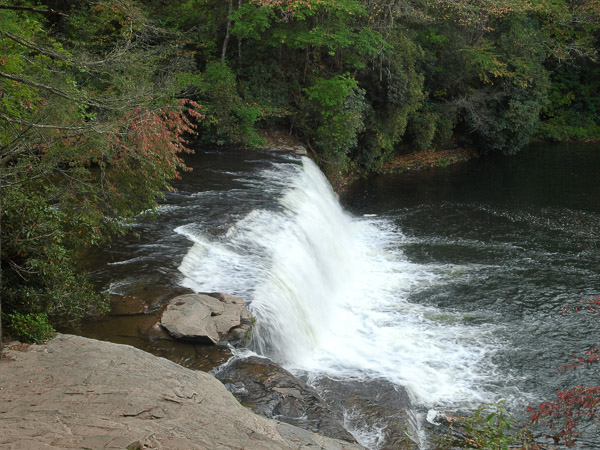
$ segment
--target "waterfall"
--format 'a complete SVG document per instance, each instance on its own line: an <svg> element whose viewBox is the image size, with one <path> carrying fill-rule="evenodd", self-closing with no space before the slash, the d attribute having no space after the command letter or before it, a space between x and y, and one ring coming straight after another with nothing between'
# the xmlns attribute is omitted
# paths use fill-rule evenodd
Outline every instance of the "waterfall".
<svg viewBox="0 0 600 450"><path fill-rule="evenodd" d="M181 226L176 230L190 239L193 245L182 261L179 269L184 276L183 284L199 292L220 291L243 296L257 321L253 344L256 352L269 356L289 368L341 377L382 377L407 387L419 404L432 405L491 400L485 391L486 375L494 372L488 357L495 345L490 329L465 325L450 312L442 313L432 306L412 304L407 298L414 289L424 289L438 282L439 273L450 268L425 266L409 262L401 251L406 239L391 221L371 215L355 218L344 211L325 177L309 158L277 164L260 174L260 182L246 180L249 188L273 191L273 205L256 209L230 224L225 234L215 235L195 222Z"/></svg>
<svg viewBox="0 0 600 450"><path fill-rule="evenodd" d="M341 304L353 289L360 278L362 261L360 254L361 248L353 235L355 227L351 219L341 208L327 180L311 160L303 159L304 169L293 181L280 202L284 209L279 228L271 234L262 237L264 246L268 249L271 256L271 264L265 275L256 285L251 306L253 312L258 319L257 347L260 352L272 355L281 360L300 361L311 356L326 340L328 332L339 317Z"/></svg>

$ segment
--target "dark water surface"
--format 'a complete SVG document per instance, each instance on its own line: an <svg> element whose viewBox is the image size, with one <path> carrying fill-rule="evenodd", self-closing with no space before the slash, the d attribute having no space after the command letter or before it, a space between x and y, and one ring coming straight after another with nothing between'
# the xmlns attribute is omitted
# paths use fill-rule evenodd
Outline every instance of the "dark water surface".
<svg viewBox="0 0 600 450"><path fill-rule="evenodd" d="M526 405L550 398L555 390L573 384L600 384L596 372L582 371L552 374L573 355L598 342L598 323L560 314L561 307L600 294L600 146L588 144L558 145L537 144L513 157L492 157L425 172L379 176L355 183L342 199L343 206L352 213L348 227L359 227L343 238L352 245L364 242L370 263L360 302L334 305L356 318L356 335L333 332L329 340L339 342L340 360L332 360L332 350L315 343L314 368L298 363L292 367L346 375L354 366L361 377L380 376L414 387L416 406L422 410L474 406L480 401L506 399L510 408L519 416ZM257 305L256 292L263 296L277 268L278 246L263 236L273 230L273 238L290 228L286 221L302 220L302 209L285 193L297 188L309 196L317 191L311 187L299 189L302 162L295 156L232 151L224 152L199 152L188 161L195 171L185 174L176 192L168 195L157 219L141 216L134 230L141 238L122 238L88 257L94 281L117 301L144 306L145 314L115 316L83 326L82 335L134 345L192 368L207 370L227 360L228 350L173 342L155 325L165 300L188 287L225 290ZM343 335L370 346L368 358L357 353L350 342L344 348ZM201 262L194 281L178 269L185 259L188 265ZM313 234L329 226L319 217L310 217ZM307 280L332 268L318 262ZM285 288L294 292L302 289L302 283L293 279ZM289 248L285 259L294 262L299 249ZM446 385L461 387L445 396ZM311 254L317 254L314 243L306 241ZM415 386L421 379L432 386ZM340 254L340 261L354 257Z"/></svg>
<svg viewBox="0 0 600 450"><path fill-rule="evenodd" d="M528 403L550 398L554 390L574 384L600 384L597 371L580 371L552 376L561 365L570 361L573 353L581 353L599 340L598 321L561 316L561 306L578 303L580 298L600 295L600 146L589 144L556 145L536 144L520 154L510 157L494 157L473 161L444 169L418 173L375 177L355 184L345 198L346 207L355 214L380 214L394 221L407 238L401 248L410 261L431 266L456 267L456 271L442 283L411 293L410 301L456 312L467 322L492 325L502 345L489 355L497 369L496 390L501 396L523 394L511 399L516 409ZM513 385L517 391L510 393L506 385Z"/></svg>

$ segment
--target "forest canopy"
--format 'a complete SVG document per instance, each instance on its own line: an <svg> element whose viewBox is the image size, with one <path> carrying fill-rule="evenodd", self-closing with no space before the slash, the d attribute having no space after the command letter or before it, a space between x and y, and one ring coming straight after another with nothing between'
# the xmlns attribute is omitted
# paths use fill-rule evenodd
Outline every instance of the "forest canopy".
<svg viewBox="0 0 600 450"><path fill-rule="evenodd" d="M397 150L426 150L456 146L474 147L483 152L516 153L534 137L555 140L600 138L598 48L599 1L533 0L383 0L266 0L210 1L190 0L178 2L148 2L158 12L157 21L187 36L187 50L193 53L199 69L198 98L207 108L207 120L201 125L204 142L255 146L260 140L255 131L262 127L282 127L306 142L331 178L354 169L377 173Z"/></svg>

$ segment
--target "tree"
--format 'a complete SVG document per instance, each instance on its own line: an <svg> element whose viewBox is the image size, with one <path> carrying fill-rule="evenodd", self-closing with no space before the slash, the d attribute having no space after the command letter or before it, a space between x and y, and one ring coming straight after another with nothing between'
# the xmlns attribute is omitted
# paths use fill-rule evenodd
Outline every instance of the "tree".
<svg viewBox="0 0 600 450"><path fill-rule="evenodd" d="M305 90L309 101L315 112L310 115L311 123L316 130L313 134L316 144L320 150L330 176L338 176L348 170L348 154L358 143L357 134L364 130L363 113L366 108L366 104L364 99L365 91L359 88L358 83L348 73L328 79L317 79L314 84Z"/></svg>
<svg viewBox="0 0 600 450"><path fill-rule="evenodd" d="M0 15L0 98L0 156L2 200L2 279L3 315L11 332L19 332L23 324L44 322L46 315L54 323L77 321L89 313L106 309L106 300L94 290L78 267L77 260L81 250L107 241L113 234L124 232L130 219L141 211L156 206L156 200L185 166L179 154L190 151L185 138L194 133L195 121L201 118L199 105L193 101L168 99L180 88L174 83L175 77L167 74L164 63L165 52L178 47L155 43L151 36L159 33L167 41L164 32L150 24L133 5L119 1L99 1L84 6L85 11L72 11L64 23L53 25L65 31L52 35L43 16L37 11L3 10ZM79 46L76 37L85 37L92 29L94 38Z"/></svg>

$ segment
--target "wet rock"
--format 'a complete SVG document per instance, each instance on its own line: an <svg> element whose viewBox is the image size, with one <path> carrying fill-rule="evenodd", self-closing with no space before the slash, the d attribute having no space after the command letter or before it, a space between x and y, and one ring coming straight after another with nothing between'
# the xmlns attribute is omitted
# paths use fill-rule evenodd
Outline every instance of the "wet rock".
<svg viewBox="0 0 600 450"><path fill-rule="evenodd" d="M254 412L315 432L334 438L354 442L354 438L341 424L341 415L334 414L320 397L316 390L294 376L268 359L254 356L249 358L235 359L219 369L215 375L238 399L242 404L251 408Z"/></svg>
<svg viewBox="0 0 600 450"><path fill-rule="evenodd" d="M207 295L219 300L223 306L223 313L214 315L212 319L215 324L218 333L222 339L234 344L238 343L244 340L251 330L253 322L253 317L247 309L242 298L220 293L212 293Z"/></svg>
<svg viewBox="0 0 600 450"><path fill-rule="evenodd" d="M410 414L411 404L408 392L402 387L383 379L367 380L336 380L326 377L321 377L311 382L331 409L335 411L343 411L345 415L345 425L355 433L361 443L371 448L415 448L410 438L414 429L412 418Z"/></svg>
<svg viewBox="0 0 600 450"><path fill-rule="evenodd" d="M423 425L424 431L426 432L428 441L434 443L441 443L440 447L443 445L448 448L464 448L466 443L474 437L467 434L463 424L464 417L452 415L453 414L439 412L434 410L429 410L426 420Z"/></svg>
<svg viewBox="0 0 600 450"><path fill-rule="evenodd" d="M170 301L161 318L161 324L173 338L198 342L215 344L226 341L236 345L243 341L250 331L252 326L252 317L246 308L241 298L219 293L210 294L189 294L176 297Z"/></svg>

